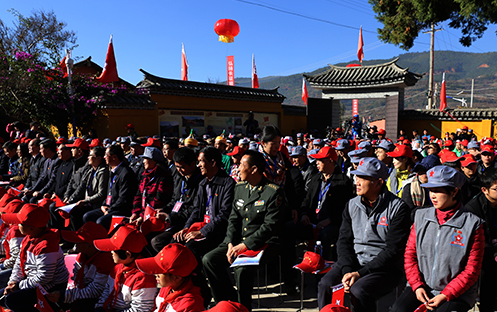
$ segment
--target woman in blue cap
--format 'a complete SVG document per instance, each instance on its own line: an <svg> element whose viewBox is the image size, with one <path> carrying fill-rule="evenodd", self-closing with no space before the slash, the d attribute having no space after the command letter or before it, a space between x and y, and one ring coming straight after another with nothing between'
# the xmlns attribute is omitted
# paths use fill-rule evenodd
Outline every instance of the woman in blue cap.
<svg viewBox="0 0 497 312"><path fill-rule="evenodd" d="M392 308L391 312L413 312L417 307L439 311L467 311L474 306L477 295L477 283L482 263L484 247L484 235L482 227L483 220L473 214L462 209L460 190L464 183L465 179L463 174L453 168L445 166L436 166L427 172L428 182L421 185L430 190L430 198L434 207L417 210L405 253L405 272L409 284Z"/></svg>

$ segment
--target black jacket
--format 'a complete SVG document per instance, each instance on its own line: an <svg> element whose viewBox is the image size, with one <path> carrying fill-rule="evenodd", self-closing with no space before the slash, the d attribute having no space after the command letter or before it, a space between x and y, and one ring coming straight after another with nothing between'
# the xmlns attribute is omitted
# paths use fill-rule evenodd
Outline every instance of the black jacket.
<svg viewBox="0 0 497 312"><path fill-rule="evenodd" d="M38 180L41 175L43 170L43 166L46 160L46 158L42 157L40 152L35 157L31 159L29 174L26 182L25 187L27 189L31 189Z"/></svg>
<svg viewBox="0 0 497 312"><path fill-rule="evenodd" d="M53 192L55 185L56 178L56 173L62 161L57 157L57 154L53 154L55 155L50 159L46 159L43 165L43 170L40 177L30 190L34 191L38 191L42 194Z"/></svg>
<svg viewBox="0 0 497 312"><path fill-rule="evenodd" d="M332 225L340 226L342 219L342 213L347 203L353 196L353 188L351 180L346 175L337 170L334 173L327 181L326 185L330 185L325 194L324 191L326 187L322 189L322 173L318 173L312 177L307 194L301 206L302 214L307 215L314 224L327 218L329 219ZM323 193L322 204L319 213L319 217L315 214L318 207L320 193Z"/></svg>
<svg viewBox="0 0 497 312"><path fill-rule="evenodd" d="M77 159L73 159L73 167L70 181L69 182L64 194L62 200L70 198L71 196L81 184L85 184L86 181L82 180L84 174L89 170L91 170L91 166L87 162L87 157L81 157Z"/></svg>
<svg viewBox="0 0 497 312"><path fill-rule="evenodd" d="M172 199L166 207L165 211L168 215L168 218L172 226L174 226L183 229L185 223L189 218L191 216L194 209L194 202L198 191L199 185L204 179L199 169L197 167L189 180L179 174L172 178L174 179L174 187ZM172 211L177 202L182 201L180 209L176 212Z"/></svg>
<svg viewBox="0 0 497 312"><path fill-rule="evenodd" d="M185 228L189 227L195 222L202 222L206 213L207 202L209 201L209 196L207 190L207 186L209 186L211 191L212 210L210 216L210 222L203 227L200 231L203 235L205 237L212 233L221 233L225 234L228 222L228 218L231 212L234 196L234 190L236 183L224 170L220 169L216 175L211 180L205 179L199 183L199 187L197 195L194 202L194 209L190 217L185 224Z"/></svg>
<svg viewBox="0 0 497 312"><path fill-rule="evenodd" d="M493 250L497 253L497 246L493 247L492 241L497 239L497 227L496 223L497 219L497 208L492 208L489 203L484 193L482 192L477 195L464 206L464 210L471 212L485 221L484 225L485 241L485 254L487 251Z"/></svg>
<svg viewBox="0 0 497 312"><path fill-rule="evenodd" d="M51 190L46 193L54 192L59 198L63 200L64 194L68 186L72 176L74 164L72 158L68 159L70 160L64 161L60 161L60 165L56 173L56 180Z"/></svg>
<svg viewBox="0 0 497 312"><path fill-rule="evenodd" d="M108 192L111 197L109 208L109 212L116 211L122 212L124 216L130 216L133 204L133 199L138 187L138 182L132 170L123 162L119 166L115 168L114 172L110 171ZM102 205L106 205L106 198L102 204Z"/></svg>

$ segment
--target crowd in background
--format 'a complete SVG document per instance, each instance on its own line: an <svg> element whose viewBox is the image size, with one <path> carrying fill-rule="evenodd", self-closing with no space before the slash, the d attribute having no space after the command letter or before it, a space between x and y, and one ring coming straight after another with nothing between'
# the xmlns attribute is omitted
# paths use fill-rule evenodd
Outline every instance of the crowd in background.
<svg viewBox="0 0 497 312"><path fill-rule="evenodd" d="M235 289L226 270L240 254L254 255L262 251L261 263L276 263L280 254L286 294L291 296L303 290L297 287L298 273L292 266L300 262L295 243L303 240L313 247L318 240L322 248L322 258L336 262L318 284L318 305L323 310L331 301L331 287L341 283L350 294L355 311L375 311L375 301L398 287L405 290L393 306L391 311L412 311L421 304L438 311L468 311L479 297L480 311L493 311L497 286L497 226L494 213L497 206L497 184L495 139L479 138L467 126L438 138L425 131L409 135L403 131L393 138L382 129L370 128L364 139L340 128L332 129L325 137L316 132L283 136L277 127L267 126L262 129L249 123L250 135L214 134L212 129L202 136L195 136L193 131L183 138L140 137L132 124L126 126L126 135L115 139L99 138L93 129L84 137L49 139L35 120L27 128L18 122L7 125L8 138L0 154L0 178L2 182L0 209L4 222L1 228L5 257L0 268L0 286L6 296L0 304L14 311L28 311L36 302L36 287L41 284L47 291L48 304L72 311L200 311L222 305L222 311L252 309L251 297L256 267L240 266L234 268ZM68 287L68 274L62 254L78 254L74 274ZM70 212L59 210L72 204Z"/></svg>

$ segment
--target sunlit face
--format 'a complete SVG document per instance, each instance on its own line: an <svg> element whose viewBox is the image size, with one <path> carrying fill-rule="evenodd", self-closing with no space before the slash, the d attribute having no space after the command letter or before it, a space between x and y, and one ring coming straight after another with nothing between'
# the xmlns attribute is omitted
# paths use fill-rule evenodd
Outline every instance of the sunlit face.
<svg viewBox="0 0 497 312"><path fill-rule="evenodd" d="M99 157L95 156L95 152L92 150L89 155L88 158L88 162L90 166L96 167L100 164L102 160L101 157Z"/></svg>
<svg viewBox="0 0 497 312"><path fill-rule="evenodd" d="M64 160L69 159L71 156L71 150L68 148L63 144L61 144L58 149L57 152L58 158Z"/></svg>
<svg viewBox="0 0 497 312"><path fill-rule="evenodd" d="M497 183L494 183L489 189L483 188L482 187L482 192L483 192L487 199L492 205L496 205L497 203Z"/></svg>
<svg viewBox="0 0 497 312"><path fill-rule="evenodd" d="M161 287L166 287L174 285L174 281L172 275L167 273L160 273L162 274L157 274L155 275L157 283L160 284Z"/></svg>
<svg viewBox="0 0 497 312"><path fill-rule="evenodd" d="M452 206L457 202L454 198L455 194L457 193L457 189L455 190L451 193L450 194L446 192L446 190L442 187L438 187L436 188L431 188L429 189L430 193L430 198L434 207L437 209L444 209L448 208Z"/></svg>
<svg viewBox="0 0 497 312"><path fill-rule="evenodd" d="M156 161L153 160L148 158L143 158L144 169L146 170L150 170L155 168L156 166Z"/></svg>
<svg viewBox="0 0 497 312"><path fill-rule="evenodd" d="M395 157L394 159L393 157L393 162L394 168L401 170L404 170L406 166L406 164L408 160L408 158L404 157Z"/></svg>
<svg viewBox="0 0 497 312"><path fill-rule="evenodd" d="M12 149L10 150L6 148L4 148L4 152L7 157L10 158L14 157L14 156L16 153L16 149Z"/></svg>
<svg viewBox="0 0 497 312"><path fill-rule="evenodd" d="M378 180L371 177L363 176L356 176L356 191L357 195L362 196L369 197L369 195L373 194L377 188L379 183L381 183L381 180Z"/></svg>
<svg viewBox="0 0 497 312"><path fill-rule="evenodd" d="M23 157L21 148L19 145L17 148L17 154L19 158L22 158Z"/></svg>
<svg viewBox="0 0 497 312"><path fill-rule="evenodd" d="M326 168L332 164L332 160L328 158L323 158L325 159L316 159L316 166L319 172L326 172Z"/></svg>
<svg viewBox="0 0 497 312"><path fill-rule="evenodd" d="M238 170L240 180L243 181L247 181L247 179L252 173L255 170L253 166L249 166L251 165L248 163L249 156L246 155L241 158L240 163Z"/></svg>
<svg viewBox="0 0 497 312"><path fill-rule="evenodd" d="M382 148L376 148L375 150L375 154L378 159L379 160L383 162L388 156L386 150Z"/></svg>
<svg viewBox="0 0 497 312"><path fill-rule="evenodd" d="M295 156L291 157L292 163L293 161L294 166L300 167L300 168L304 166L306 162L306 156L302 155L297 155L299 156Z"/></svg>
<svg viewBox="0 0 497 312"><path fill-rule="evenodd" d="M265 153L271 156L276 156L279 150L280 146L281 137L278 136L273 139L273 140L266 142L267 141L262 141L262 143L263 149Z"/></svg>
<svg viewBox="0 0 497 312"><path fill-rule="evenodd" d="M173 159L173 157L175 150L171 148L169 144L165 144L163 148L163 154L166 159L171 160Z"/></svg>
<svg viewBox="0 0 497 312"><path fill-rule="evenodd" d="M214 147L220 151L222 153L226 151L226 147L228 146L221 141L216 141L214 145Z"/></svg>
<svg viewBox="0 0 497 312"><path fill-rule="evenodd" d="M35 145L34 141L30 141L30 143L28 145L28 150L30 154L35 155L39 153L40 149L40 147Z"/></svg>
<svg viewBox="0 0 497 312"><path fill-rule="evenodd" d="M423 184L428 182L428 178L426 172L419 172L417 175L420 182Z"/></svg>
<svg viewBox="0 0 497 312"><path fill-rule="evenodd" d="M198 157L198 162L197 166L200 170L202 174L202 175L206 176L209 170L209 167L212 167L212 165L206 158L204 154L205 153L200 153Z"/></svg>

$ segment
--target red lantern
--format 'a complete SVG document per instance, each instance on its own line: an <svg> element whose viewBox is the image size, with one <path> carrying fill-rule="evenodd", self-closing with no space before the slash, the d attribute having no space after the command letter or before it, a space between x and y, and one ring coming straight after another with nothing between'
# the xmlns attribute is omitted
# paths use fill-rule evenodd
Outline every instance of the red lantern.
<svg viewBox="0 0 497 312"><path fill-rule="evenodd" d="M226 43L230 43L234 41L234 37L238 35L239 33L239 27L238 23L234 20L228 19L221 19L216 22L216 23L214 27L215 32L219 35L219 41L225 42Z"/></svg>

